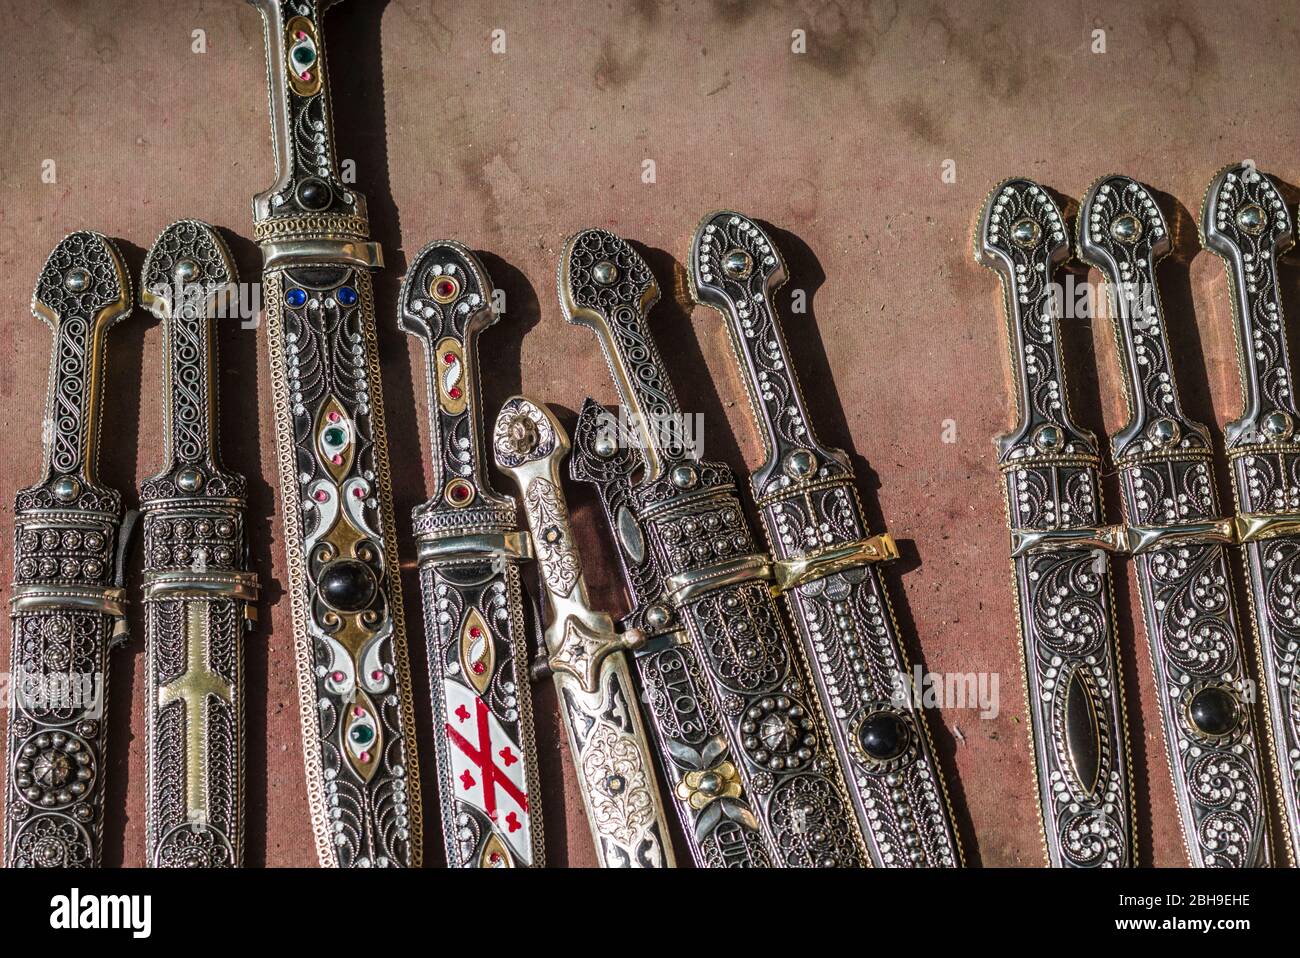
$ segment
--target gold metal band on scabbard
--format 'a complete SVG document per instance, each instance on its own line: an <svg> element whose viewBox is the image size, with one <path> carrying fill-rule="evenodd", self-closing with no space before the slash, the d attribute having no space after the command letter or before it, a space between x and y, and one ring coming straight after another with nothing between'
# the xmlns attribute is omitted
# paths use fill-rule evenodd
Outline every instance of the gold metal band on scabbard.
<svg viewBox="0 0 1300 958"><path fill-rule="evenodd" d="M1015 558L1033 553L1052 552L1074 549L1097 549L1118 554L1137 555L1177 545L1230 544L1244 540L1239 535L1239 519L1219 519L1200 522L1181 523L1165 526L1129 526L1121 524L1048 530L1012 529L1011 534L1011 556Z"/></svg>
<svg viewBox="0 0 1300 958"><path fill-rule="evenodd" d="M506 533L484 533L419 539L418 544L418 560L421 564L432 561L475 560L502 558L520 561L528 561L535 557L531 539L527 532L517 531Z"/></svg>

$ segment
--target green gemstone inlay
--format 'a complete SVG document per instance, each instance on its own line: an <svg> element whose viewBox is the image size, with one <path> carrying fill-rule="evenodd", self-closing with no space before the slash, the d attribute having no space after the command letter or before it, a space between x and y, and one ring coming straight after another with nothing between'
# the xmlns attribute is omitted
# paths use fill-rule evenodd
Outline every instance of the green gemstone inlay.
<svg viewBox="0 0 1300 958"><path fill-rule="evenodd" d="M352 741L359 746L364 746L370 744L373 740L375 735L374 730L371 726L359 724L353 727L349 733Z"/></svg>
<svg viewBox="0 0 1300 958"><path fill-rule="evenodd" d="M347 436L346 431L341 427L335 426L331 426L324 431L323 438L324 443L330 447L337 447L341 446L346 442Z"/></svg>
<svg viewBox="0 0 1300 958"><path fill-rule="evenodd" d="M311 66L316 61L316 53L313 47L307 44L301 44L294 47L292 53L293 58L296 64L303 67Z"/></svg>

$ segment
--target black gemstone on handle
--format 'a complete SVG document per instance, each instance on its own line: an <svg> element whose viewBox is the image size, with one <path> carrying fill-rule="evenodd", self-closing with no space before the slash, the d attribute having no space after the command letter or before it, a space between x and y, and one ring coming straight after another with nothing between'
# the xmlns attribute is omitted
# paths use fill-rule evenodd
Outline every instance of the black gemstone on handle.
<svg viewBox="0 0 1300 958"><path fill-rule="evenodd" d="M302 180L297 190L297 195L301 205L310 210L319 210L328 206L332 197L330 187L322 180L313 177Z"/></svg>
<svg viewBox="0 0 1300 958"><path fill-rule="evenodd" d="M861 747L868 756L878 761L888 761L902 754L909 742L909 728L903 718L892 712L881 711L869 715L863 720L858 729L858 740Z"/></svg>
<svg viewBox="0 0 1300 958"><path fill-rule="evenodd" d="M1236 698L1229 690L1216 686L1209 686L1199 691L1193 696L1188 705L1188 716L1195 727L1204 734L1216 736L1225 735L1234 729L1239 720L1239 710Z"/></svg>
<svg viewBox="0 0 1300 958"><path fill-rule="evenodd" d="M371 569L362 562L348 559L331 563L324 568L319 576L318 583L321 599L332 609L342 612L357 612L367 607L373 599L377 589L375 577Z"/></svg>

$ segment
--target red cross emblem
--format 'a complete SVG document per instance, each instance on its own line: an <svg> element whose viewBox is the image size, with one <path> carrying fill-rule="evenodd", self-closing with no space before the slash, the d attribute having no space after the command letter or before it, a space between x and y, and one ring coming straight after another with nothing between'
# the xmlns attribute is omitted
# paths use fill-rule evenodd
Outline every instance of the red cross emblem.
<svg viewBox="0 0 1300 958"><path fill-rule="evenodd" d="M497 802L496 789L499 785L526 813L528 807L526 794L497 766L493 758L491 734L489 723L489 710L481 699L475 699L475 707L477 722L477 745L473 744L449 723L445 723L446 733L450 739L481 772L484 809L494 823L497 819ZM506 818L512 832L520 826L514 811ZM518 759L507 748L501 751L507 766ZM461 778L467 790L473 786L473 779L467 770Z"/></svg>

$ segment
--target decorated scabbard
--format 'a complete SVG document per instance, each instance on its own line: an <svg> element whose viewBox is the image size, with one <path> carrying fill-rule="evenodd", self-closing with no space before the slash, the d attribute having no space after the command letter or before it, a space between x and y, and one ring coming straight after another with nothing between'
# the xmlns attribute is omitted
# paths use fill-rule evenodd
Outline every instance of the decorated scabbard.
<svg viewBox="0 0 1300 958"><path fill-rule="evenodd" d="M141 284L141 302L163 320L164 469L142 485L147 675L146 864L156 867L239 867L243 854L244 744L243 633L254 617L259 584L247 567L245 478L223 469L217 446L219 417L214 312L237 278L226 244L208 224L181 220L163 231L145 258Z"/></svg>
<svg viewBox="0 0 1300 958"><path fill-rule="evenodd" d="M52 329L53 346L44 422L43 473L39 482L18 492L15 504L14 580L11 593L12 633L5 825L5 856L8 867L88 867L100 865L106 773L106 700L109 649L126 639L124 561L133 513L124 526L120 492L101 484L98 477L106 332L132 310L131 285L123 263L112 242L96 232L69 233L54 249L39 275L31 310Z"/></svg>
<svg viewBox="0 0 1300 958"><path fill-rule="evenodd" d="M617 514L625 557L653 553L663 608L692 648L716 702L726 742L710 748L706 762L727 762L746 805L723 811L738 820L751 813L773 866L866 866L871 860L830 745L826 721L770 590L772 562L756 548L727 465L699 460L692 451L683 415L645 320L660 291L645 261L626 242L605 230L587 229L569 239L561 256L557 289L567 320L595 331L633 427L594 440L597 446L629 441L636 445L641 464L627 497L627 511ZM716 774L685 776L675 762L668 773L680 776L674 790L684 801L709 798L722 783Z"/></svg>
<svg viewBox="0 0 1300 958"><path fill-rule="evenodd" d="M320 16L334 0L250 0L262 13L266 37L271 123L279 177L253 200L255 235L265 258L262 287L271 366L287 576L295 633L306 778L319 861L327 867L419 865L422 833L411 687L401 597L370 269L383 265L378 245L369 241L365 199L338 177Z"/></svg>
<svg viewBox="0 0 1300 958"><path fill-rule="evenodd" d="M774 584L786 599L845 776L855 813L877 867L958 867L961 850L943 780L878 563L897 557L896 545L887 533L870 536L847 455L817 442L774 305L773 294L788 278L783 257L768 235L753 220L732 211L718 211L705 217L693 236L687 271L694 300L722 313L758 428L763 432L766 460L751 476L752 489L774 560Z"/></svg>
<svg viewBox="0 0 1300 958"><path fill-rule="evenodd" d="M1129 420L1111 439L1112 460L1119 475L1124 519L1123 549L1133 556L1159 696L1165 743L1185 845L1192 865L1210 867L1260 866L1269 864L1260 755L1248 704L1253 688L1236 620L1225 544L1233 542L1233 523L1220 515L1213 473L1213 449L1207 428L1186 416L1181 407L1155 274L1157 261L1172 248L1167 226L1158 205L1144 186L1124 176L1106 176L1094 183L1082 201L1077 223L1080 259L1099 270L1106 281L1111 316L1120 353Z"/></svg>
<svg viewBox="0 0 1300 958"><path fill-rule="evenodd" d="M544 864L543 836L520 563L531 556L530 539L520 531L515 501L494 492L487 474L480 405L477 341L481 331L495 322L491 281L477 258L458 242L436 242L423 249L410 267L400 295L400 326L424 342L434 496L412 513L418 547L433 708L441 734L435 738L443 837L450 867L539 867Z"/></svg>
<svg viewBox="0 0 1300 958"><path fill-rule="evenodd" d="M1300 581L1300 447L1295 428L1300 421L1279 291L1277 258L1293 245L1293 225L1287 205L1271 178L1246 162L1220 170L1208 187L1201 213L1200 232L1203 245L1224 260L1231 296L1243 406L1242 415L1224 427L1236 508L1235 525L1245 556L1260 676L1263 681L1286 859L1295 867L1300 836L1300 702L1296 687L1296 658L1300 643L1300 613L1295 600Z"/></svg>
<svg viewBox="0 0 1300 958"><path fill-rule="evenodd" d="M517 483L533 543L548 612L544 635L547 666L553 678L580 789L601 866L617 868L663 868L675 865L651 751L625 653L645 640L638 631L617 632L609 615L591 609L583 569L583 559L572 531L559 468L570 448L568 436L547 409L520 396L505 402L493 430L493 449L498 467Z"/></svg>
<svg viewBox="0 0 1300 958"><path fill-rule="evenodd" d="M975 258L1002 279L1017 423L996 441L1006 500L1031 739L1047 860L1054 867L1130 867L1136 864L1134 817L1127 726L1117 651L1109 550L1116 543L1116 527L1104 526L1099 474L1100 460L1095 436L1074 423L1068 408L1059 337L1059 302L1053 291L1055 269L1068 257L1067 227L1054 200L1040 185L1017 177L1000 183L988 197L975 234Z"/></svg>

